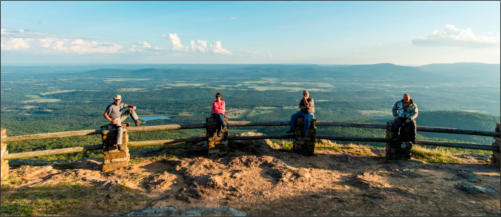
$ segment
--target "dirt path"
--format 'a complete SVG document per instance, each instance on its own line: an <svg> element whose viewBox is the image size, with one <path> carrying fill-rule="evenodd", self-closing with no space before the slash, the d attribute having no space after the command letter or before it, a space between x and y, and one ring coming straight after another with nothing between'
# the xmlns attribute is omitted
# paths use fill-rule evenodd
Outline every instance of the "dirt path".
<svg viewBox="0 0 501 217"><path fill-rule="evenodd" d="M202 156L191 156L178 159L164 159L133 164L126 168L110 173L99 172L99 161L86 161L73 169L55 169L51 167L38 167L24 166L13 170L12 174L20 179L30 180L17 184L12 184L9 190L2 189L2 200L21 191L28 191L32 188L70 182L89 189L83 199L88 200L82 213L96 215L122 214L135 215L268 215L277 216L320 215L346 215L350 216L369 215L373 216L444 215L462 216L483 215L500 215L500 173L498 168L473 162L466 164L432 164L414 160L385 163L380 149L374 149L367 155L362 156L333 150L317 150L315 156L308 157L285 151L275 150L269 141L256 141L252 143L233 144L241 148L223 157L217 158L209 158ZM76 214L68 211L61 211L59 215ZM114 204L117 208L105 208Z"/></svg>

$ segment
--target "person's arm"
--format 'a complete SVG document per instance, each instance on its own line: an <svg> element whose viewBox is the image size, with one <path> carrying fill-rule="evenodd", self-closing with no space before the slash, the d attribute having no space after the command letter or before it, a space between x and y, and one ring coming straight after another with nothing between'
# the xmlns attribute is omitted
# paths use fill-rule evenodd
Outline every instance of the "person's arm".
<svg viewBox="0 0 501 217"><path fill-rule="evenodd" d="M104 112L103 115L105 118L107 120L113 124L116 124L116 120L112 120L107 113L108 112Z"/></svg>
<svg viewBox="0 0 501 217"><path fill-rule="evenodd" d="M311 102L310 101L309 103L307 98L304 99L305 104L305 108L308 109L309 109L313 106L310 104L313 103L313 98L309 98L311 99Z"/></svg>
<svg viewBox="0 0 501 217"><path fill-rule="evenodd" d="M393 107L392 110L393 116L396 118L398 118L397 110L397 106L398 102L396 102Z"/></svg>
<svg viewBox="0 0 501 217"><path fill-rule="evenodd" d="M304 97L302 100L300 100L299 106L298 104L299 109L303 109L308 108L306 106L302 105L302 102L305 102ZM305 104L307 103L303 103Z"/></svg>
<svg viewBox="0 0 501 217"><path fill-rule="evenodd" d="M133 110L137 109L135 108L137 107L131 104L124 104L123 106L131 109Z"/></svg>
<svg viewBox="0 0 501 217"><path fill-rule="evenodd" d="M114 124L116 124L116 121L112 120L109 115L108 113L110 113L111 105L110 105L105 109L105 113L104 111L103 115L105 118L105 119Z"/></svg>
<svg viewBox="0 0 501 217"><path fill-rule="evenodd" d="M215 113L217 106L215 101L214 100L211 104L212 106L211 113Z"/></svg>
<svg viewBox="0 0 501 217"><path fill-rule="evenodd" d="M225 107L225 101L222 101L222 112L224 115L226 110Z"/></svg>
<svg viewBox="0 0 501 217"><path fill-rule="evenodd" d="M418 108L416 104L414 104L412 112L412 115L410 117L411 120L415 120L418 116Z"/></svg>

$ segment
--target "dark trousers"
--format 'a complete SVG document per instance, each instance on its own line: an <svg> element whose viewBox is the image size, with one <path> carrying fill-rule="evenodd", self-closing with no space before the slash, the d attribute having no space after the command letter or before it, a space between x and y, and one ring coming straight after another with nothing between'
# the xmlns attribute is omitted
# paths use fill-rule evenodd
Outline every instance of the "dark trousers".
<svg viewBox="0 0 501 217"><path fill-rule="evenodd" d="M411 141L415 141L416 131L416 124L415 120L412 120L408 123L406 123L407 118L404 118L400 117L395 119L394 119L392 127L392 138L394 138L398 136L399 131L401 127L409 127L411 131L410 139Z"/></svg>
<svg viewBox="0 0 501 217"><path fill-rule="evenodd" d="M225 124L224 117L225 117L224 114L220 113L213 113L212 116L212 118L216 120L216 130L217 128L220 132L221 130L221 129L226 127L226 122Z"/></svg>
<svg viewBox="0 0 501 217"><path fill-rule="evenodd" d="M300 110L291 116L290 125L290 131L294 131L295 129L296 119L299 117L303 117L304 119L304 131L303 129L304 135L307 135L311 124L311 120L313 119L314 115L314 114L304 112Z"/></svg>

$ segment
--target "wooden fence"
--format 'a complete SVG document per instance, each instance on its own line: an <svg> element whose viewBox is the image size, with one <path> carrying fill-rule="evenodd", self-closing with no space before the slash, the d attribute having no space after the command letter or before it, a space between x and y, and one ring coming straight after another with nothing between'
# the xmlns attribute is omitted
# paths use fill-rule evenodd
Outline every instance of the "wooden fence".
<svg viewBox="0 0 501 217"><path fill-rule="evenodd" d="M101 130L85 130L71 131L25 135L7 137L5 129L1 129L1 145L2 179L8 171L8 165L7 161L13 159L30 158L49 155L60 154L65 154L93 150L102 149L103 145L99 144L56 149L17 153L8 153L7 148L7 143L12 142L79 136L83 136L101 134ZM498 122L495 131L480 131L438 127L418 126L416 131L425 132L456 134L495 137L495 142L490 145L484 145L469 143L459 143L432 141L416 140L417 144L432 146L438 146L493 151L494 158L497 159L495 163L499 163L499 153L501 140ZM207 128L207 123L202 124L186 124L182 125L176 124L150 126L132 127L128 127L128 132L140 132L163 131L186 129L198 129ZM156 140L142 141L130 141L128 145L131 147L137 147L153 145L165 145L183 143L193 143L207 140L207 137L194 137L179 139ZM315 126L328 127L345 127L377 129L384 129L388 135L390 128L390 124L350 123L351 122L325 122L317 121ZM390 141L385 137L378 138L362 137L345 137L329 135L316 135L315 138L339 141L381 142L386 143ZM228 121L229 127L243 127L262 126L266 127L277 126L289 126L289 121L252 122L248 121ZM264 136L231 136L226 139L231 140L247 140L270 139L289 139L295 137L292 135L266 135Z"/></svg>
<svg viewBox="0 0 501 217"><path fill-rule="evenodd" d="M5 129L2 129L2 143L32 140L67 137L93 135L100 134L101 130L87 130L71 131L25 135L7 137L5 133ZM94 150L102 148L102 144L65 148L37 151L17 153L6 153L2 158L7 160L58 154L64 154L84 151L87 150ZM500 138L500 132L480 131L438 127L418 126L416 131L427 132L457 134L496 137ZM187 124L183 125L175 124L170 124L166 125L129 127L127 132L140 132L163 131L186 129L201 129L206 127L206 124ZM499 145L482 145L470 143L458 143L417 140L416 143L422 145L452 147L459 148L499 151ZM166 145L172 143L204 141L206 137L190 137L192 138L178 139L139 141L131 141L128 146L135 147L153 145ZM324 122L318 121L315 126L334 127L347 127L362 128L387 129L387 124L381 124L356 123L344 122ZM290 122L286 121L259 122L241 121L229 121L229 127L274 126L288 126ZM387 142L387 139L383 137L379 138L361 137L342 137L327 135L317 135L316 138L340 141L382 142ZM229 140L278 139L292 138L292 135L278 135L276 136L264 136L228 137Z"/></svg>

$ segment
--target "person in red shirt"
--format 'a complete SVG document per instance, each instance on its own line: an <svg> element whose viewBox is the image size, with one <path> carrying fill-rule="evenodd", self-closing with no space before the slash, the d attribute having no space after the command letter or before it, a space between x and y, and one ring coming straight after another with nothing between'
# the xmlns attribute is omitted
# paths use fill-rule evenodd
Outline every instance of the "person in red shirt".
<svg viewBox="0 0 501 217"><path fill-rule="evenodd" d="M225 101L221 99L221 93L217 92L219 93L216 93L216 101L215 99L212 103L212 109L211 114L213 119L214 118L216 120L217 124L217 128L218 130L217 135L220 136L221 136L221 130L226 127L226 123L224 122L225 112Z"/></svg>

